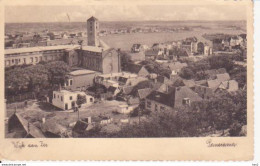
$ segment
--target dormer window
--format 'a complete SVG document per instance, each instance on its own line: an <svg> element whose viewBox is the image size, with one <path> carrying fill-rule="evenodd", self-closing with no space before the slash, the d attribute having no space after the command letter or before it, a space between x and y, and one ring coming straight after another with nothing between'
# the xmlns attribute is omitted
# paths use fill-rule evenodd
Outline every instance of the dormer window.
<svg viewBox="0 0 260 166"><path fill-rule="evenodd" d="M190 99L188 98L183 98L182 103L184 105L190 105Z"/></svg>

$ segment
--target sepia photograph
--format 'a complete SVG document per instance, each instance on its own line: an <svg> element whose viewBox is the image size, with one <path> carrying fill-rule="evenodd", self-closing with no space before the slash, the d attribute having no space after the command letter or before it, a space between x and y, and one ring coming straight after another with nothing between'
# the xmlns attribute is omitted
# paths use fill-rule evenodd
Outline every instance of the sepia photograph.
<svg viewBox="0 0 260 166"><path fill-rule="evenodd" d="M210 137L246 136L247 130L247 85L246 81L247 73L247 43L246 10L244 6L233 6L234 10L230 10L230 6L221 6L221 15L219 9L212 6L206 8L202 6L150 6L134 6L124 9L114 6L107 8L96 6L77 7L51 6L7 6L5 10L5 68L6 138L48 138L93 137ZM186 14L187 9L192 12ZM172 12L174 7L176 12Z"/></svg>
<svg viewBox="0 0 260 166"><path fill-rule="evenodd" d="M181 159L214 160L243 159L253 158L253 29L252 2L247 0L236 2L198 0L190 2L170 1L127 1L107 0L84 2L77 0L70 2L50 2L47 6L46 2L24 0L28 3L16 2L5 2L2 8L3 51L2 70L2 112L0 121L3 125L0 131L6 156L14 157L22 153L31 155L19 159L38 159L40 152L52 152L57 154L49 157L43 155L41 159L71 159L98 159L102 160L119 159L127 160L132 159L146 160ZM82 148L90 149L84 154L77 151ZM70 153L78 153L73 157L66 157ZM110 154L104 154L105 149L110 149ZM226 155L236 151L238 155ZM180 149L184 151L174 156Z"/></svg>

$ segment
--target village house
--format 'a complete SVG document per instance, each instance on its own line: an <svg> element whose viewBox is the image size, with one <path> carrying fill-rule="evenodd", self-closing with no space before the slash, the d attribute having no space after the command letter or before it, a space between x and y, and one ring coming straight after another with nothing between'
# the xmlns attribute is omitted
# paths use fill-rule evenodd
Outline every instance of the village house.
<svg viewBox="0 0 260 166"><path fill-rule="evenodd" d="M69 73L67 77L68 77L64 84L64 88L68 90L87 90L85 89L93 85L95 76L101 73L96 72L91 70L82 69L80 70L76 70Z"/></svg>
<svg viewBox="0 0 260 166"><path fill-rule="evenodd" d="M77 106L76 102L78 98L78 95L85 96L86 98L86 103L84 104L90 104L94 103L94 97L88 95L87 96L85 92L81 92L77 91L74 92L66 90L62 90L58 91L53 91L53 95L52 104L57 107L63 110L68 110L72 109Z"/></svg>
<svg viewBox="0 0 260 166"><path fill-rule="evenodd" d="M150 74L146 68L144 68L146 67L138 64L135 64L131 63L133 64L128 64L127 67L126 71L132 73L136 74L141 77L145 77L149 75Z"/></svg>
<svg viewBox="0 0 260 166"><path fill-rule="evenodd" d="M163 66L171 70L172 71L171 75L173 76L179 74L179 72L180 72L182 68L187 67L187 64L186 63L176 62L172 62L170 63L164 63Z"/></svg>
<svg viewBox="0 0 260 166"><path fill-rule="evenodd" d="M131 48L131 51L132 53L136 53L142 51L142 47L141 46L143 45L139 44L133 44Z"/></svg>
<svg viewBox="0 0 260 166"><path fill-rule="evenodd" d="M154 50L150 49L152 50L146 50L145 53L145 59L147 60L151 59L149 60L153 60L157 59L157 57L163 54L163 52L159 50Z"/></svg>
<svg viewBox="0 0 260 166"><path fill-rule="evenodd" d="M234 80L227 80L229 81L225 81L221 82L216 90L217 91L221 90L225 90L229 92L233 92L238 90L239 89L238 84L238 82Z"/></svg>
<svg viewBox="0 0 260 166"><path fill-rule="evenodd" d="M202 99L200 96L189 88L185 86L181 86L183 87L168 87L168 89L165 93L157 91L154 91L146 97L145 102L145 109L152 111L152 112L157 111L162 111L171 110L174 108L179 108L185 106L190 106L191 103L197 101L201 101Z"/></svg>
<svg viewBox="0 0 260 166"><path fill-rule="evenodd" d="M117 87L124 85L127 83L128 79L131 80L133 78L137 78L138 76L137 74L125 72L119 72L121 73L117 73L105 74L97 75L94 80L95 80L95 83L103 85L107 88L110 86Z"/></svg>

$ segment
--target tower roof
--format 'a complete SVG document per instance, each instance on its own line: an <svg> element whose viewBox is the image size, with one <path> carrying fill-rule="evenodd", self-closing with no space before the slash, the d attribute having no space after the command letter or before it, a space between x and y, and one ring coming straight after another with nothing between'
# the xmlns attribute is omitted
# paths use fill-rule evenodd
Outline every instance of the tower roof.
<svg viewBox="0 0 260 166"><path fill-rule="evenodd" d="M91 17L86 21L98 21L98 19L93 16Z"/></svg>

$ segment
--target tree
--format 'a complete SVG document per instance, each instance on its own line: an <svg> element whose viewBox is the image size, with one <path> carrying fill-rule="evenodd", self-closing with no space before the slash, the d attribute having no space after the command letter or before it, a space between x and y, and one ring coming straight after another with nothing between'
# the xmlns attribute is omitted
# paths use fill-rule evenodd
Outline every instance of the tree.
<svg viewBox="0 0 260 166"><path fill-rule="evenodd" d="M185 79L192 79L194 75L194 73L192 69L188 67L184 67L183 69L182 67L180 74L179 73L180 77L181 77Z"/></svg>
<svg viewBox="0 0 260 166"><path fill-rule="evenodd" d="M121 63L122 70L127 70L128 64L132 63L132 61L130 55L129 55L125 52L120 51L120 55Z"/></svg>
<svg viewBox="0 0 260 166"><path fill-rule="evenodd" d="M77 100L76 103L78 106L80 108L82 104L86 103L86 97L87 96L83 95L78 94L77 96Z"/></svg>
<svg viewBox="0 0 260 166"><path fill-rule="evenodd" d="M39 65L29 66L30 67L26 68L26 72L29 78L29 87L27 87L31 90L35 90L35 88L43 88L47 86L49 82L48 81L48 71L44 65L38 64Z"/></svg>
<svg viewBox="0 0 260 166"><path fill-rule="evenodd" d="M54 85L54 84L58 85L60 84L64 84L64 83L66 79L66 77L70 70L70 68L65 62L61 61L52 61L54 62L50 62L46 64L46 67L48 71L48 78L50 83Z"/></svg>
<svg viewBox="0 0 260 166"><path fill-rule="evenodd" d="M24 68L18 68L18 67L11 70L6 71L5 74L5 83L6 93L9 94L17 94L21 93L24 89L26 89L29 84L30 77L29 76Z"/></svg>
<svg viewBox="0 0 260 166"><path fill-rule="evenodd" d="M225 68L227 71L228 72L233 69L234 65L234 63L232 59L233 58L228 55L216 55L218 56L213 56L209 58L209 62L211 69L214 69Z"/></svg>

